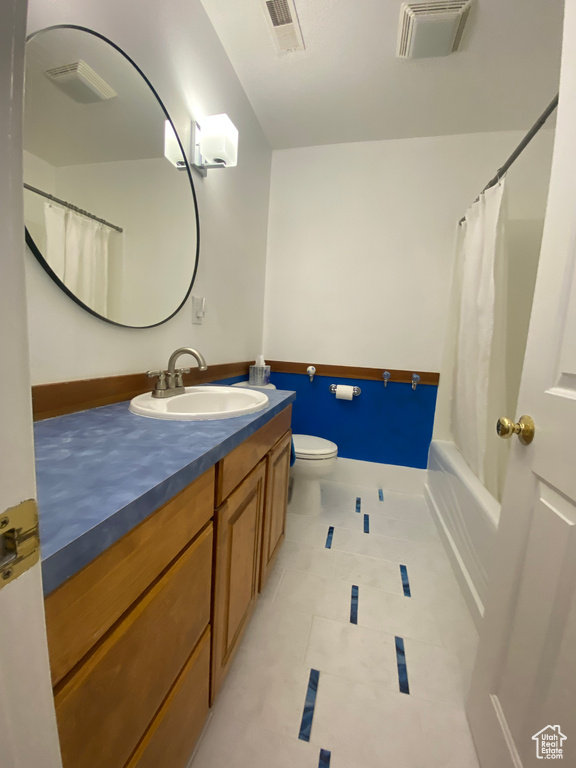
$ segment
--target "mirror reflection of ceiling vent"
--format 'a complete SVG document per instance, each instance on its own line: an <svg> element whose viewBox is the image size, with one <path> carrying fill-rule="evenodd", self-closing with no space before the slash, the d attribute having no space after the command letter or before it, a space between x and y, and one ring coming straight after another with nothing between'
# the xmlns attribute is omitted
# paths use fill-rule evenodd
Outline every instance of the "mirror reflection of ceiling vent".
<svg viewBox="0 0 576 768"><path fill-rule="evenodd" d="M397 52L397 57L410 58L428 58L448 55L456 51L461 40L465 24L472 4L472 0L434 0L430 2L419 2L403 3L400 12Z"/></svg>
<svg viewBox="0 0 576 768"><path fill-rule="evenodd" d="M76 62L49 69L45 72L55 85L75 101L84 104L107 100L116 97L117 93L87 64L82 59Z"/></svg>
<svg viewBox="0 0 576 768"><path fill-rule="evenodd" d="M266 12L266 16L270 25L271 32L278 52L285 52L305 49L296 9L294 4L294 0L263 0Z"/></svg>

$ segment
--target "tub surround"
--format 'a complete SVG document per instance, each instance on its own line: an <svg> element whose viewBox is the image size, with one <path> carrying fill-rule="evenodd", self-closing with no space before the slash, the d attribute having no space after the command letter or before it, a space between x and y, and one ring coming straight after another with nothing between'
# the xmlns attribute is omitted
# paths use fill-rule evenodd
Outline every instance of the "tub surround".
<svg viewBox="0 0 576 768"><path fill-rule="evenodd" d="M474 474L453 442L434 440L431 444L425 496L471 614L478 629L483 616L490 568L493 556L500 512L500 505Z"/></svg>
<svg viewBox="0 0 576 768"><path fill-rule="evenodd" d="M44 592L48 594L224 457L294 401L295 392L267 390L270 402L267 408L257 413L226 420L202 422L183 422L149 419L130 413L127 401L35 423L36 465L41 539Z"/></svg>

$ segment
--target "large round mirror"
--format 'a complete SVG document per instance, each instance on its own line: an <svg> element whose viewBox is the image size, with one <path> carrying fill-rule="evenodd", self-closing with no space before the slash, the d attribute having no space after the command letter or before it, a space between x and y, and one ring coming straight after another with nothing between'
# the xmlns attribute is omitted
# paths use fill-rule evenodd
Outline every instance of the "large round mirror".
<svg viewBox="0 0 576 768"><path fill-rule="evenodd" d="M164 323L180 309L191 290L198 263L199 233L197 204L189 166L168 114L157 93L135 63L113 43L95 32L77 26L58 26L34 34L27 42L24 129L25 235L30 248L47 272L72 299L93 314L113 324L141 328Z"/></svg>

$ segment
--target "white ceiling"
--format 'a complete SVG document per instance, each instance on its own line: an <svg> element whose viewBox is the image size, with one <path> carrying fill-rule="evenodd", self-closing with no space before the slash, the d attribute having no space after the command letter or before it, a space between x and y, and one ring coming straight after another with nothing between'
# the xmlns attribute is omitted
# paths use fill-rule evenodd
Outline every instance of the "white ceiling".
<svg viewBox="0 0 576 768"><path fill-rule="evenodd" d="M529 128L558 91L563 5L562 0L475 0L459 51L447 57L421 60L403 60L395 58L396 39L401 0L295 0L306 50L284 54L276 53L261 0L202 0L273 149L370 140L524 129Z"/></svg>
<svg viewBox="0 0 576 768"><path fill-rule="evenodd" d="M24 148L54 166L61 166L163 157L164 152L164 113L146 82L128 60L107 43L95 36L79 30L55 28L40 32L27 43L24 124ZM45 69L72 63L82 58L119 94L110 100L87 104L76 103L45 75Z"/></svg>

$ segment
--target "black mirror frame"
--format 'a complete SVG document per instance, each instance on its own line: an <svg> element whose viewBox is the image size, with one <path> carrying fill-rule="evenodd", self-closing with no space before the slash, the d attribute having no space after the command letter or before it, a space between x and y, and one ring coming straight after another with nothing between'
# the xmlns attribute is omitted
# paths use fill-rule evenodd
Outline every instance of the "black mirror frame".
<svg viewBox="0 0 576 768"><path fill-rule="evenodd" d="M90 314L109 324L119 327L140 330L156 327L169 321L181 310L190 295L198 271L200 247L200 228L198 204L190 167L186 153L174 124L162 100L153 86L141 69L127 53L104 35L88 28L78 25L64 24L47 27L30 34L26 39L27 43L41 33L58 29L73 29L87 33L104 41L117 51L131 64L144 80L155 97L163 112L173 129L185 162L185 169L189 180L194 206L196 226L196 249L194 269L188 289L183 299L176 309L165 319L153 324L144 326L134 326L114 321L96 312L75 296L53 271L35 243L27 228L25 228L25 241L36 259L61 290L79 306Z"/></svg>

